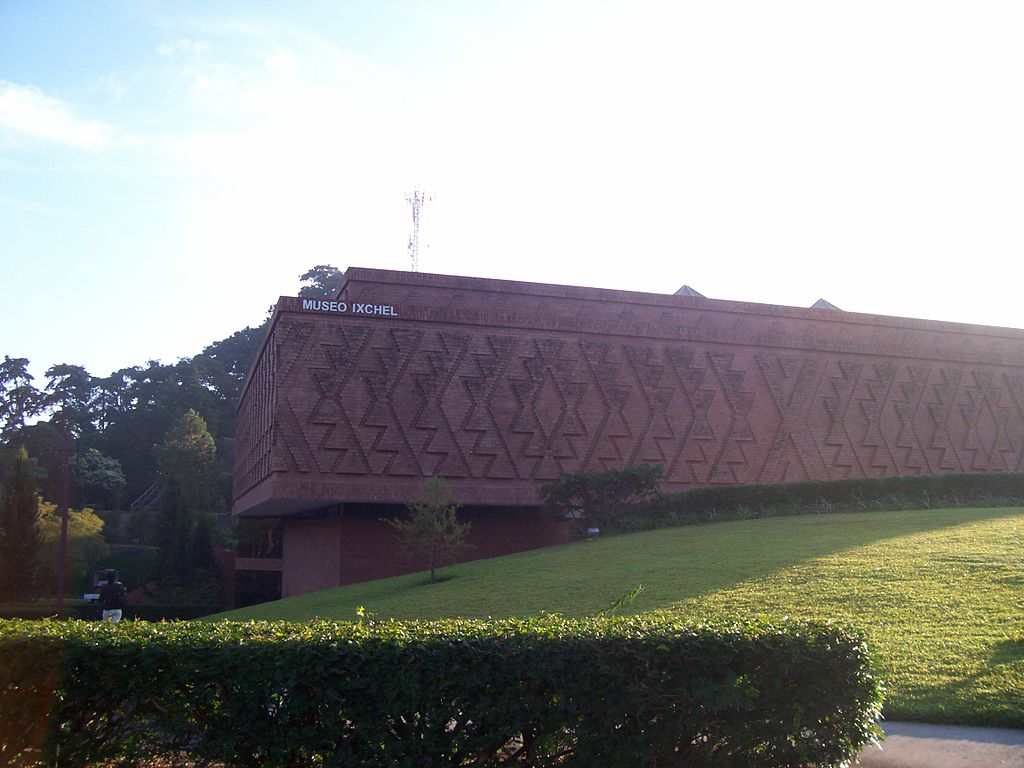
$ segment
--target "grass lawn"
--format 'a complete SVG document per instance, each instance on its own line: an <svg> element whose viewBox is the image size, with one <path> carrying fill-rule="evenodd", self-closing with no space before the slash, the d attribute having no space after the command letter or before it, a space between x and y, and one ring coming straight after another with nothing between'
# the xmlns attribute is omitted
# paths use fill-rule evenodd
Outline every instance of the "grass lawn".
<svg viewBox="0 0 1024 768"><path fill-rule="evenodd" d="M420 574L343 587L222 614L217 618L303 620L314 617L355 620L358 605L377 617L418 618L532 615L545 611L576 615L595 614L641 583L644 588L629 610L637 612L661 611L683 618L762 615L843 622L862 631L877 650L887 688L885 711L887 718L1024 727L1024 510L1017 508L838 514L732 522L667 529L590 541L446 568L447 581L427 586Z"/></svg>

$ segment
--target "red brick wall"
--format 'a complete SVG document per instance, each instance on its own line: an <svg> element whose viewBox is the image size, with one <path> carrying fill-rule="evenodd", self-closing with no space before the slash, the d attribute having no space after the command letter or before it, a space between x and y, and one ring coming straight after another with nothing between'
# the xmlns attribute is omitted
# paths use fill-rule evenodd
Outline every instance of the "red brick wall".
<svg viewBox="0 0 1024 768"><path fill-rule="evenodd" d="M418 571L429 567L426 561L408 561L401 556L393 530L383 519L364 516L285 520L282 596L288 597L331 587ZM543 517L532 511L526 510L520 513L477 515L468 516L471 526L466 541L471 545L460 560L482 559L569 541L571 532L566 522Z"/></svg>
<svg viewBox="0 0 1024 768"><path fill-rule="evenodd" d="M342 559L342 531L338 523L340 518L325 518L321 519L285 519L283 534L282 581L282 598L333 587L356 580L339 581Z"/></svg>
<svg viewBox="0 0 1024 768"><path fill-rule="evenodd" d="M419 492L423 478L435 473L447 477L460 504L536 504L536 485L568 470L609 468L642 461L662 463L669 491L697 485L933 473L1024 469L1024 331L661 295L357 269L350 269L339 300L391 305L398 317L304 312L298 299L283 298L240 408L236 474L236 512L288 510L330 501L406 502Z"/></svg>
<svg viewBox="0 0 1024 768"><path fill-rule="evenodd" d="M237 553L231 550L216 548L214 552L215 564L221 573L220 590L220 607L225 610L234 609L235 585L235 565L237 557Z"/></svg>

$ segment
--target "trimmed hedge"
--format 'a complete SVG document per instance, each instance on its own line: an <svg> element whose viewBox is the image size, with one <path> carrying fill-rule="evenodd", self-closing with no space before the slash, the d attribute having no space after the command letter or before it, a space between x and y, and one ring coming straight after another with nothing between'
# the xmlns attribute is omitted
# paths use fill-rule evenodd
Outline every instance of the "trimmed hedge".
<svg viewBox="0 0 1024 768"><path fill-rule="evenodd" d="M0 764L77 766L161 760L170 764L244 766L542 766L827 766L840 764L878 735L880 692L864 641L833 626L752 624L686 626L655 618L573 620L548 616L531 620L332 623L166 623L0 622Z"/></svg>
<svg viewBox="0 0 1024 768"><path fill-rule="evenodd" d="M909 509L1024 505L1024 473L977 473L967 474L923 475L763 484L705 486L657 496L649 502L635 506L618 520L615 527L619 530L635 530L720 520L818 513Z"/></svg>

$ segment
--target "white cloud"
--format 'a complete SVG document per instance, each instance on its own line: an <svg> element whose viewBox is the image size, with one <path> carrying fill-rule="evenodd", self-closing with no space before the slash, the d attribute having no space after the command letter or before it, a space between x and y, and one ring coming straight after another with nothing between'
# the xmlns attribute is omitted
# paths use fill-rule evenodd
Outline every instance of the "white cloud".
<svg viewBox="0 0 1024 768"><path fill-rule="evenodd" d="M187 182L191 259L233 281L244 257L247 295L273 297L303 269L316 262L404 267L410 215L402 197L417 181L438 196L425 216L423 270L670 291L687 282L713 297L809 305L822 295L848 310L953 318L954 307L939 299L952 283L941 261L983 251L995 258L1018 258L1022 240L1013 215L1020 203L1022 109L1001 96L1021 57L1008 38L986 54L947 62L943 40L957 37L958 20L939 16L930 21L944 30L906 49L917 19L911 14L880 26L879 12L800 23L804 10L737 18L714 11L633 9L625 16L611 3L601 11L552 17L522 33L486 37L473 28L445 35L447 54L404 62L359 53L311 33L298 40L281 29L224 28L214 54L188 61L176 107L194 119L161 142L172 174ZM1020 326L1019 313L1001 319L988 311L1013 302L994 299L990 276L979 274L974 292L989 299L971 307L958 299L960 319Z"/></svg>
<svg viewBox="0 0 1024 768"><path fill-rule="evenodd" d="M116 136L110 126L78 117L68 105L62 101L48 96L35 86L24 86L0 80L0 125L34 137L84 149L95 150L102 149L112 144Z"/></svg>
<svg viewBox="0 0 1024 768"><path fill-rule="evenodd" d="M129 90L129 86L124 77L117 73L113 72L97 79L90 89L90 91L109 95L115 101L120 101Z"/></svg>
<svg viewBox="0 0 1024 768"><path fill-rule="evenodd" d="M172 42L162 44L157 47L157 53L161 56L166 57L170 57L179 53L202 53L210 49L209 44L203 41L197 41L186 38L182 38Z"/></svg>
<svg viewBox="0 0 1024 768"><path fill-rule="evenodd" d="M298 67L297 63L294 57L284 50L279 50L265 58L264 63L268 71L272 74L285 77L294 75L297 71Z"/></svg>

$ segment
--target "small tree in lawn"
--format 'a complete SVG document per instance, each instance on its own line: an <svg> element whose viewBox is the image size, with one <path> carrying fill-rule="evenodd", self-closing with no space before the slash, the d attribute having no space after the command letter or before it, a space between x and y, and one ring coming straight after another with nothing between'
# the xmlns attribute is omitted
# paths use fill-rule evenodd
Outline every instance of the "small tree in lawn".
<svg viewBox="0 0 1024 768"><path fill-rule="evenodd" d="M453 504L451 491L442 478L435 476L426 481L421 497L406 506L410 514L406 519L390 521L398 536L400 546L409 558L425 558L429 563L429 583L435 583L437 568L454 561L469 545L464 541L471 525L467 522L461 524L457 517L457 506Z"/></svg>

